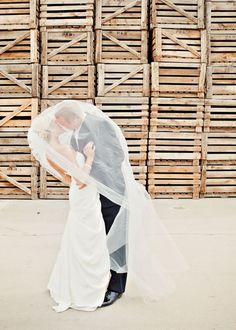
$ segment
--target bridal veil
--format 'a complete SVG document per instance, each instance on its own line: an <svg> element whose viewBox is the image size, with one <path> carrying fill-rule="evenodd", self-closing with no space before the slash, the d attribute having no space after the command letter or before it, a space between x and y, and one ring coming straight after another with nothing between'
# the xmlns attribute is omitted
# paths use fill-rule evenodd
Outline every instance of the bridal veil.
<svg viewBox="0 0 236 330"><path fill-rule="evenodd" d="M126 140L119 126L97 107L90 103L77 100L64 100L48 108L34 118L28 133L28 142L34 156L47 171L61 180L59 173L48 163L48 157L71 176L87 184L95 184L99 193L103 195L115 203L120 205L120 210L117 215L112 226L107 235L107 245L110 257L111 269L117 272L128 272L126 293L131 295L144 298L145 302L156 300L171 293L175 288L175 282L171 274L188 270L189 266L173 239L167 231L155 209L153 201L143 185L135 180L129 160L129 154ZM77 130L79 142L85 139L93 141L95 145L95 159L92 165L92 169L89 174L67 157L67 150L72 150L72 138L76 128L76 118L79 118L79 122L85 123L87 130ZM57 115L61 112L69 120L74 119L74 130L64 127L57 122ZM55 135L62 147L58 147L54 142ZM129 286L132 281L135 291L129 291ZM125 256L121 252L125 246Z"/></svg>

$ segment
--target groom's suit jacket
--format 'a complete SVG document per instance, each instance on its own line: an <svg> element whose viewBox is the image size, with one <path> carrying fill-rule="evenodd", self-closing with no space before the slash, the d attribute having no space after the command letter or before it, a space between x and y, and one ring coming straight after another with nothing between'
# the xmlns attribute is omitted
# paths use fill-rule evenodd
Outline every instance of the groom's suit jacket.
<svg viewBox="0 0 236 330"><path fill-rule="evenodd" d="M121 164L124 158L124 153L119 141L119 138L117 137L113 127L110 123L105 120L101 118L94 118L94 116L88 113L87 113L85 117L79 130L79 136L75 141L75 137L73 134L71 140L71 144L75 151L79 151L84 154L83 149L89 141L94 141L95 147L95 154L90 174L91 176L104 184L114 188L118 193L124 193L125 189L125 183L121 169ZM117 188L117 177L119 180L119 185ZM92 138L96 136L96 141ZM116 186L114 186L114 182L116 182Z"/></svg>
<svg viewBox="0 0 236 330"><path fill-rule="evenodd" d="M124 153L119 140L113 127L109 122L100 118L96 118L88 113L85 117L79 130L79 136L77 140L73 134L71 140L71 146L77 151L79 151L84 154L83 149L89 141L95 141L95 156L92 164L91 173L90 171L91 176L109 187L114 188L114 190L121 194L125 194L125 183L121 168L121 164L124 159ZM116 216L119 212L120 206L101 194L99 194L102 208L101 209L105 224L106 232L107 234L110 229ZM119 292L123 292L125 289L126 279L127 273L117 273L112 270L111 271L112 276L109 285L109 289ZM125 264L126 254L125 249L125 245L124 245L116 251L116 259L119 255L119 264L121 265ZM123 212L124 220L128 219L128 214L126 208ZM114 182L116 182L116 186L112 187ZM94 138L96 135L96 143ZM119 186L117 186L117 182L119 182ZM126 235L124 231L124 236Z"/></svg>

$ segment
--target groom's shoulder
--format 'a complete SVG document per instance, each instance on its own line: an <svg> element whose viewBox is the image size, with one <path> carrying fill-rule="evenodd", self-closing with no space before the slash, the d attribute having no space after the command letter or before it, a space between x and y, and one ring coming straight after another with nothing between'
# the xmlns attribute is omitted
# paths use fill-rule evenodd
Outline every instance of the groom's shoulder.
<svg viewBox="0 0 236 330"><path fill-rule="evenodd" d="M87 113L85 119L85 121L89 121L99 123L97 124L102 123L104 122L104 119L100 117L96 116L92 115L94 114Z"/></svg>
<svg viewBox="0 0 236 330"><path fill-rule="evenodd" d="M98 129L101 128L110 126L110 125L107 120L101 117L95 116L93 114L87 113L85 119L86 122L92 124L96 124L96 125Z"/></svg>

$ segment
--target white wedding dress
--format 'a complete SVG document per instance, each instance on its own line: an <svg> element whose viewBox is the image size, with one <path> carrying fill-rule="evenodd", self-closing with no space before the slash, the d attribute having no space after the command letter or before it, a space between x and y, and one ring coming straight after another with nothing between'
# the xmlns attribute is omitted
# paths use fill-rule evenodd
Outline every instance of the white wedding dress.
<svg viewBox="0 0 236 330"><path fill-rule="evenodd" d="M110 278L110 264L109 253L107 248L105 226L101 211L101 203L99 198L99 194L95 185L90 184L81 189L78 188L73 178L69 192L69 214L64 229L57 258L47 286L52 297L58 305L51 307L57 312L62 312L70 308L86 311L94 311L98 307L102 305ZM84 154L77 152L77 160L80 165L84 163Z"/></svg>

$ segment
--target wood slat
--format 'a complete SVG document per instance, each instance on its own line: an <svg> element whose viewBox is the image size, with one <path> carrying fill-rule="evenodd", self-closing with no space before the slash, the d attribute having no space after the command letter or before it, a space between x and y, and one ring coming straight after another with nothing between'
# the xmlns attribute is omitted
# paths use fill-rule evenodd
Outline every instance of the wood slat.
<svg viewBox="0 0 236 330"><path fill-rule="evenodd" d="M49 29L41 32L41 63L44 65L80 65L84 64L86 65L94 63L94 49L93 45L94 39L94 33L91 31L76 31L68 29Z"/></svg>
<svg viewBox="0 0 236 330"><path fill-rule="evenodd" d="M32 64L10 64L0 65L0 88L1 92L0 97L2 98L11 97L9 98L20 97L39 97L40 93L41 81L41 73L40 66L37 62Z"/></svg>
<svg viewBox="0 0 236 330"><path fill-rule="evenodd" d="M0 133L3 128L8 128L12 130L16 130L20 128L29 128L31 124L32 119L37 115L38 111L39 103L38 98L32 98L24 99L20 98L16 99L15 98L1 99L0 97Z"/></svg>
<svg viewBox="0 0 236 330"><path fill-rule="evenodd" d="M93 65L67 66L60 66L60 71L57 66L51 66L43 66L43 75L42 98L73 98L80 99L93 98L95 93L94 88L95 88L94 84L95 76L94 67Z"/></svg>
<svg viewBox="0 0 236 330"><path fill-rule="evenodd" d="M21 199L38 199L38 167L26 162L22 163L18 162L14 163L7 163L4 161L0 163L0 199L5 198L10 199L8 198Z"/></svg>
<svg viewBox="0 0 236 330"><path fill-rule="evenodd" d="M25 30L14 30L8 31L0 29L0 63L3 64L12 63L10 64L17 63L21 64L26 63L39 63L39 33L37 29Z"/></svg>
<svg viewBox="0 0 236 330"><path fill-rule="evenodd" d="M20 131L6 129L4 130L1 129L0 134L0 162L4 162L5 161L10 162L14 161L15 162L21 162L23 165L23 162L30 162L31 166L35 166L39 164L31 154L31 150L28 144L27 137L28 130L24 130Z"/></svg>
<svg viewBox="0 0 236 330"><path fill-rule="evenodd" d="M202 159L205 160L216 161L214 160L221 161L227 161L236 160L236 133L234 132L205 132L203 133L202 134Z"/></svg>
<svg viewBox="0 0 236 330"><path fill-rule="evenodd" d="M178 29L166 29L161 27L159 28L154 28L152 32L152 57L154 61L163 62L178 62L182 63L187 62L201 63L207 61L207 54L206 31L204 30Z"/></svg>
<svg viewBox="0 0 236 330"><path fill-rule="evenodd" d="M236 100L228 100L210 99L206 99L205 102L204 126L204 132L219 132L224 133L231 132L236 132Z"/></svg>
<svg viewBox="0 0 236 330"><path fill-rule="evenodd" d="M148 43L148 33L144 30L130 31L96 30L96 63L148 63L147 53Z"/></svg>
<svg viewBox="0 0 236 330"><path fill-rule="evenodd" d="M177 63L151 62L151 76L152 80L151 91L151 95L156 97L195 98L204 98L205 86L206 63Z"/></svg>
<svg viewBox="0 0 236 330"><path fill-rule="evenodd" d="M206 4L206 19L207 29L212 31L219 30L223 31L230 30L235 30L236 28L236 4L234 0L222 1L217 1L211 0L213 1L207 1Z"/></svg>
<svg viewBox="0 0 236 330"><path fill-rule="evenodd" d="M197 199L199 198L200 186L201 168L199 160L177 160L156 159L152 166L148 166L148 191L152 198L160 198L164 199L169 198L178 199L182 198Z"/></svg>
<svg viewBox="0 0 236 330"><path fill-rule="evenodd" d="M207 86L207 91L206 96L207 98L220 99L236 99L236 63L232 63L234 64L230 64L227 66L214 66L212 65L207 67L207 80L206 78Z"/></svg>
<svg viewBox="0 0 236 330"><path fill-rule="evenodd" d="M165 131L174 132L174 131L197 132L202 132L203 128L204 114L204 99L194 98L189 99L187 98L156 98L152 97L151 100L150 125L149 131L159 131L157 132Z"/></svg>
<svg viewBox="0 0 236 330"><path fill-rule="evenodd" d="M104 96L108 97L113 96L132 96L139 97L148 96L150 92L149 90L150 86L149 81L150 80L149 76L150 72L149 68L149 64L142 64L138 65L132 64L97 64L98 83L97 81L98 86L97 95L100 96Z"/></svg>
<svg viewBox="0 0 236 330"><path fill-rule="evenodd" d="M72 27L79 27L83 29L87 28L91 29L93 25L94 5L94 0L66 0L66 4L64 0L40 0L40 27L45 27L49 28L56 27L62 27L62 28L71 26Z"/></svg>
<svg viewBox="0 0 236 330"><path fill-rule="evenodd" d="M225 198L230 197L236 197L236 160L228 160L223 161L223 160L219 161L215 160L202 160L202 170L201 183L200 196L201 198L214 197L214 198L219 197Z"/></svg>
<svg viewBox="0 0 236 330"><path fill-rule="evenodd" d="M147 19L147 0L96 0L96 14L95 29L110 30L147 30L148 26Z"/></svg>
<svg viewBox="0 0 236 330"><path fill-rule="evenodd" d="M9 30L16 29L20 30L25 29L38 29L39 5L39 0L15 0L13 1L1 1L0 6L0 30Z"/></svg>
<svg viewBox="0 0 236 330"><path fill-rule="evenodd" d="M208 63L209 65L222 66L227 66L235 63L236 61L236 30L231 30L213 31L213 32L209 30L208 33L208 42L209 56Z"/></svg>
<svg viewBox="0 0 236 330"><path fill-rule="evenodd" d="M204 0L151 0L150 13L151 20L150 24L151 28L160 27L166 28L181 29L203 29L205 25L204 18Z"/></svg>
<svg viewBox="0 0 236 330"><path fill-rule="evenodd" d="M201 133L183 132L149 132L149 137L148 160L148 164L150 165L154 164L154 161L158 159L185 160L197 160L201 159L201 139L202 135Z"/></svg>

